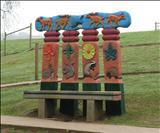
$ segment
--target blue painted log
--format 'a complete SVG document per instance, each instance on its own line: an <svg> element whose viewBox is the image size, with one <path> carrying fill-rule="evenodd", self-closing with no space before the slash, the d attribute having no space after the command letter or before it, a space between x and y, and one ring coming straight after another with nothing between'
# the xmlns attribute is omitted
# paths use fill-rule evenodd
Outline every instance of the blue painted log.
<svg viewBox="0 0 160 133"><path fill-rule="evenodd" d="M120 27L127 28L131 23L131 18L129 13L125 11L118 11L120 12L112 13L102 13L98 12L81 15L61 15L50 17L41 17L37 18L35 23L35 27L37 31L51 31L68 30L75 30L82 29L86 30L102 28L116 28Z"/></svg>

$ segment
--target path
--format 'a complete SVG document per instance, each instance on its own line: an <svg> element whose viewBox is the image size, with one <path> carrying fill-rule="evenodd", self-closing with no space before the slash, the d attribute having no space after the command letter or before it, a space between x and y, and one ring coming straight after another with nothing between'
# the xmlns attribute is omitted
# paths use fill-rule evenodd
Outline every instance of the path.
<svg viewBox="0 0 160 133"><path fill-rule="evenodd" d="M51 120L34 118L24 117L5 116L4 116L1 116L1 125L6 126L4 125L8 126L25 127L38 128L53 129L61 131L80 131L84 133L92 133L90 132L97 133L160 133L160 129L156 128L147 128L143 127L125 126L113 125L101 124L89 123L81 122L64 122Z"/></svg>

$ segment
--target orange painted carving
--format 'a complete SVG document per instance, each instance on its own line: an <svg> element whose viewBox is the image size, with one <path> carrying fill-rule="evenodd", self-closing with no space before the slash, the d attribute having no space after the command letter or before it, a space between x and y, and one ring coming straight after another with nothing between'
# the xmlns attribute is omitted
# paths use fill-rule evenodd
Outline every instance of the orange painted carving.
<svg viewBox="0 0 160 133"><path fill-rule="evenodd" d="M44 30L45 26L48 26L48 29L51 30L52 30L53 25L52 22L52 18L44 19L40 17L40 18L37 19L37 22L38 20L41 24L41 31Z"/></svg>
<svg viewBox="0 0 160 133"><path fill-rule="evenodd" d="M82 46L82 52L85 53L86 50L86 56L85 54L82 55L83 71L84 78L83 81L85 83L99 83L99 78L98 80L99 72L99 62L98 55L99 57L98 52L98 42L84 42ZM85 45L90 45L92 46L90 50L84 49L88 46ZM87 53L90 52L90 54Z"/></svg>
<svg viewBox="0 0 160 133"><path fill-rule="evenodd" d="M58 77L57 75L58 65L58 49L59 51L58 43L49 42L45 43L45 44L43 48L43 55L42 70L42 82L46 82L57 81Z"/></svg>
<svg viewBox="0 0 160 133"><path fill-rule="evenodd" d="M117 26L118 24L119 26L120 20L125 19L125 15L122 13L118 16L117 16L113 14L114 15L109 15L106 20L106 24L107 26L110 22L111 28L112 26L112 22L115 22Z"/></svg>
<svg viewBox="0 0 160 133"><path fill-rule="evenodd" d="M78 81L78 54L79 56L78 43L76 42L66 42L62 44L62 74L63 74L62 78L62 82L65 83L77 83Z"/></svg>
<svg viewBox="0 0 160 133"><path fill-rule="evenodd" d="M56 22L56 29L57 31L59 27L60 28L64 29L65 26L69 24L69 17L71 16L67 15L62 15L64 16L58 16L60 17Z"/></svg>

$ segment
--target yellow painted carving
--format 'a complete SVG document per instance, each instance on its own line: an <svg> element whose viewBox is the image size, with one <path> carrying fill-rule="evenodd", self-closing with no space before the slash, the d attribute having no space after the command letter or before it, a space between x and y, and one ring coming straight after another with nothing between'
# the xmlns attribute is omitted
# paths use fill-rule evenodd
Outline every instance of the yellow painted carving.
<svg viewBox="0 0 160 133"><path fill-rule="evenodd" d="M95 47L93 45L89 44L85 44L83 47L82 51L83 55L84 58L88 60L93 58L95 54Z"/></svg>

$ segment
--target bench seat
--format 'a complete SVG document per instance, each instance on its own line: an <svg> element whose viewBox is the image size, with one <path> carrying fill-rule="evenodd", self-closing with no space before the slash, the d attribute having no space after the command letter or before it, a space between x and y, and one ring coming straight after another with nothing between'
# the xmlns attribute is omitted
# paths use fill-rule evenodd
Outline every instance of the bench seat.
<svg viewBox="0 0 160 133"><path fill-rule="evenodd" d="M79 100L83 100L87 102L86 111L86 120L89 121L94 121L98 119L102 116L103 112L103 101L121 101L122 97L122 93L119 91L66 91L48 90L43 90L39 91L24 91L24 98L31 99L39 99L38 116L41 118L51 117L55 114L56 104L56 100L59 99L70 99Z"/></svg>
<svg viewBox="0 0 160 133"><path fill-rule="evenodd" d="M43 90L39 91L24 91L24 98L35 99L70 99L87 100L103 100L120 101L121 99L121 92L119 91L90 91L61 91L46 90Z"/></svg>

